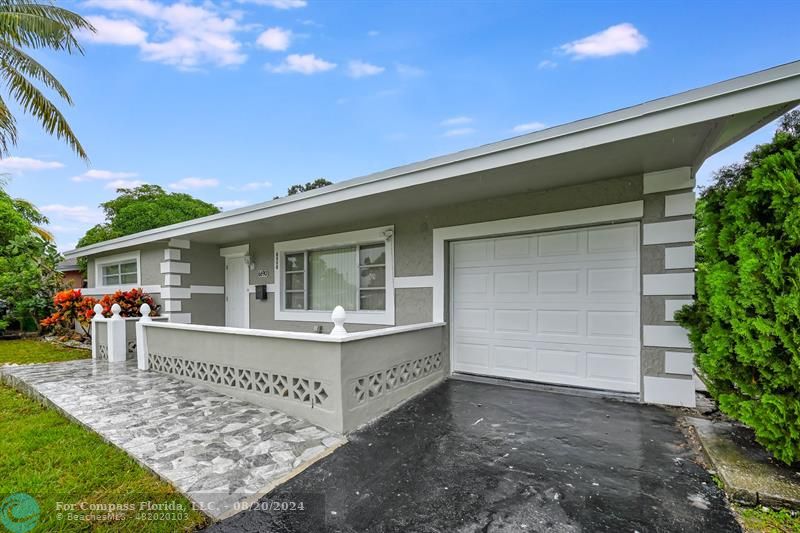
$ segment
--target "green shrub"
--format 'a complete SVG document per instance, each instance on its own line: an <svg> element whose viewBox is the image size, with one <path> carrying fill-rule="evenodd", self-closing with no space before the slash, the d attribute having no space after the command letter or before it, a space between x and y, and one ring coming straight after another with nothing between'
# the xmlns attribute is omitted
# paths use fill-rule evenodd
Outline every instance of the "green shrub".
<svg viewBox="0 0 800 533"><path fill-rule="evenodd" d="M712 395L723 412L752 428L758 441L777 458L788 464L800 461L800 177L800 112L795 111L785 116L771 143L758 146L746 156L743 163L726 167L717 172L714 183L701 192L697 208L697 295L695 303L677 314L678 321L687 329L696 354L696 363Z"/></svg>

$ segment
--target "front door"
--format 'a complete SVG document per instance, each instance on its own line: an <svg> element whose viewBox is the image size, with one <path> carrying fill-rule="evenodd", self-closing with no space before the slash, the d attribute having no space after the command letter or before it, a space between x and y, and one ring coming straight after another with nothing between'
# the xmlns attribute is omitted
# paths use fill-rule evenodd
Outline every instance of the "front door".
<svg viewBox="0 0 800 533"><path fill-rule="evenodd" d="M225 287L225 320L226 326L245 328L249 327L248 312L248 296L247 292L248 286L248 271L244 256L226 258Z"/></svg>

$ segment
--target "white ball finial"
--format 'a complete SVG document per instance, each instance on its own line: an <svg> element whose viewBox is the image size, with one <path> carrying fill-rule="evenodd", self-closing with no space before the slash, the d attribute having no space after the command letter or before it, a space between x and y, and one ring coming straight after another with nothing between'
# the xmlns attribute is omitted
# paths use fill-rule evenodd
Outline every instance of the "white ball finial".
<svg viewBox="0 0 800 533"><path fill-rule="evenodd" d="M150 315L151 309L149 305L150 304L145 303L140 306L141 321L150 321L151 319Z"/></svg>
<svg viewBox="0 0 800 533"><path fill-rule="evenodd" d="M121 312L121 308L119 304L116 303L112 305L111 309L112 315L112 319L121 319L120 312Z"/></svg>
<svg viewBox="0 0 800 533"><path fill-rule="evenodd" d="M346 312L342 306L336 306L331 315L331 321L333 322L334 326L330 334L334 336L342 336L348 334L344 327L344 325L346 318Z"/></svg>
<svg viewBox="0 0 800 533"><path fill-rule="evenodd" d="M98 318L99 319L103 318L103 307L102 305L98 303L93 308L95 315L94 313L94 318Z"/></svg>

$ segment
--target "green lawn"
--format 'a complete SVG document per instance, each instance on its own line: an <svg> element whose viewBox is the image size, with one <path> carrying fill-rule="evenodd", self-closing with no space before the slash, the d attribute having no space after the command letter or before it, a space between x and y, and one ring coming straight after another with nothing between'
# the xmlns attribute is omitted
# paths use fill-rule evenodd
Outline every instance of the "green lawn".
<svg viewBox="0 0 800 533"><path fill-rule="evenodd" d="M9 387L0 384L0 499L20 491L34 497L41 511L36 531L132 531L143 532L192 530L206 522L204 515L191 509L191 504L174 489L134 462L127 454L102 440L98 435L67 419L54 410L45 408ZM22 363L60 361L87 357L87 351L63 348L33 340L18 341L0 341L0 364L11 362ZM95 504L133 505L134 509L120 512L121 520L98 516L84 522L67 520L68 511L62 505L62 517L58 519L58 502L86 507ZM176 503L189 511L146 516L137 519L139 502ZM72 512L90 515L89 510ZM93 511L97 515L108 514L101 511Z"/></svg>
<svg viewBox="0 0 800 533"><path fill-rule="evenodd" d="M761 532L778 533L800 533L800 516L787 510L764 510L761 508L749 508L736 505L734 509L743 525L746 532L751 533Z"/></svg>
<svg viewBox="0 0 800 533"><path fill-rule="evenodd" d="M87 350L67 348L37 340L31 339L17 340L0 341L0 365L7 363L27 364L34 363L43 363L87 358L91 357L91 353Z"/></svg>

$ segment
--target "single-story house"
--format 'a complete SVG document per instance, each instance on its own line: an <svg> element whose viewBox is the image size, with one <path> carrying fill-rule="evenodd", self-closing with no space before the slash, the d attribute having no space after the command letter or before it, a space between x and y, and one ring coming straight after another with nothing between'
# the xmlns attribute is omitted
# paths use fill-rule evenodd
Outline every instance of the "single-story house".
<svg viewBox="0 0 800 533"><path fill-rule="evenodd" d="M406 372L415 377L466 374L617 392L650 403L694 406L693 359L686 331L675 323L673 313L691 300L694 293L694 236L695 174L706 159L778 117L800 103L800 62L795 62L616 111L349 180L315 190L95 244L66 253L67 259L88 258L88 295L139 287L155 296L170 323L147 325L149 367L255 394L260 379L270 381L263 391L323 408L329 396L344 395L354 409L397 388ZM348 343L335 344L342 364L328 371L326 350L334 307L345 308ZM403 351L404 361L373 363L394 350ZM276 352L287 356L278 375L269 374ZM398 337L420 329L427 337ZM355 340L370 340L356 351ZM267 360L263 373L254 369Z"/></svg>

